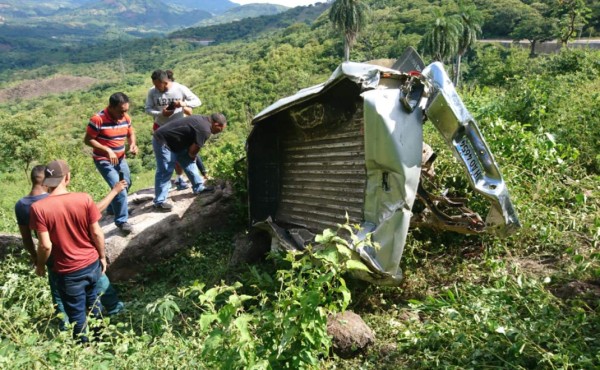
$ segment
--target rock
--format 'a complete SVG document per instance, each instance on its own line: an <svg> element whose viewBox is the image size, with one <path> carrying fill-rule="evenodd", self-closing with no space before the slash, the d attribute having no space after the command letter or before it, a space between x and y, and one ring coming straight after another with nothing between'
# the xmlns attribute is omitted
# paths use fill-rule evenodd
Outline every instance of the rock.
<svg viewBox="0 0 600 370"><path fill-rule="evenodd" d="M229 226L228 217L233 211L233 191L229 183L216 184L214 192L194 195L190 189L170 192L168 201L174 206L170 213L154 209L152 201L154 197L154 189L145 189L129 195L129 222L133 227L133 231L127 236L114 225L114 216L103 216L100 222L105 234L106 253L109 264L107 273L112 281L116 281L130 279L147 266L172 255L194 243L194 239L201 233L211 230L223 230Z"/></svg>
<svg viewBox="0 0 600 370"><path fill-rule="evenodd" d="M28 253L22 245L22 239L20 235L14 234L5 234L3 232L0 236L0 259L4 259L7 255L21 252L22 253Z"/></svg>
<svg viewBox="0 0 600 370"><path fill-rule="evenodd" d="M327 326L328 335L333 336L333 351L339 356L343 358L347 358L365 350L367 347L375 342L375 335L371 329L362 319L359 315L351 311L345 311L345 312L329 316Z"/></svg>
<svg viewBox="0 0 600 370"><path fill-rule="evenodd" d="M270 249L271 241L271 236L266 232L261 230L251 229L250 232L238 234L235 239L235 247L229 262L229 266L235 266L246 263L249 264L255 263L264 258L264 257Z"/></svg>

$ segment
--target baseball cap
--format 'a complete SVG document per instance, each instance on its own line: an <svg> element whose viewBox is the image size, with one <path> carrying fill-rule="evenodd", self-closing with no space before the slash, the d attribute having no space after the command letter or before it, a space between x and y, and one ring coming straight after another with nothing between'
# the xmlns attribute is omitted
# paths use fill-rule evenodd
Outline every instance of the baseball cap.
<svg viewBox="0 0 600 370"><path fill-rule="evenodd" d="M45 178L42 184L49 187L57 187L65 176L69 173L69 167L67 163L63 160L54 160L47 165L45 171Z"/></svg>

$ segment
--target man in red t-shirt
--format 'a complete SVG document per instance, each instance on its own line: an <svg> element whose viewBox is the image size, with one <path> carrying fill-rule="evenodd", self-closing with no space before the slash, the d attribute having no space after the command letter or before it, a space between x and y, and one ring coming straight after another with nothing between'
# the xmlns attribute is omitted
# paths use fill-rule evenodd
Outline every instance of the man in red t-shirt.
<svg viewBox="0 0 600 370"><path fill-rule="evenodd" d="M86 314L89 309L96 318L100 316L99 300L97 299L96 284L101 275L106 271L106 263L103 232L98 222L102 216L89 194L83 193L71 193L66 189L71 177L67 163L61 160L56 160L46 165L44 184L49 188L49 196L32 204L30 214L30 228L37 231L40 243L37 253L36 273L40 276L44 276L47 259L52 255L54 261L52 269L57 274L59 291L66 312L70 322L75 324L73 337L80 336L81 342L87 342L86 332Z"/></svg>

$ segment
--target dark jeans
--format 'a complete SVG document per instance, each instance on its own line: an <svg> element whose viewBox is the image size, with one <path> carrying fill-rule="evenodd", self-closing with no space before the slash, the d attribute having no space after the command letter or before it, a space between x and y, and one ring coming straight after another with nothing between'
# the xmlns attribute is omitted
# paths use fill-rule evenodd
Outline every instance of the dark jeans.
<svg viewBox="0 0 600 370"><path fill-rule="evenodd" d="M90 310L92 315L97 318L100 318L101 306L97 294L96 285L101 275L102 271L99 261L95 262L81 269L71 273L65 274L58 274L58 283L61 299L70 322L74 324L74 330L73 335L76 339L81 333L80 342L86 342L90 341L85 334L86 330L86 321L87 311Z"/></svg>

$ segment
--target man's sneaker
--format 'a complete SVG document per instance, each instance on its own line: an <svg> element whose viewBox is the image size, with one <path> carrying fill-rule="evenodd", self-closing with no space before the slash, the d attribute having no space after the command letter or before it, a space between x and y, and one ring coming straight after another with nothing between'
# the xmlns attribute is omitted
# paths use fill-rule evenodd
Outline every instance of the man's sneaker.
<svg viewBox="0 0 600 370"><path fill-rule="evenodd" d="M215 187L213 186L206 186L200 191L195 193L195 194L210 193L214 191L215 189Z"/></svg>
<svg viewBox="0 0 600 370"><path fill-rule="evenodd" d="M107 310L107 314L110 315L114 315L124 310L124 304L122 301L118 301L116 305L113 307L109 309L110 308L106 308Z"/></svg>
<svg viewBox="0 0 600 370"><path fill-rule="evenodd" d="M177 179L175 182L176 186L177 186L177 190L184 190L188 188L189 186L189 185L185 180L181 179Z"/></svg>
<svg viewBox="0 0 600 370"><path fill-rule="evenodd" d="M153 208L157 210L166 211L171 211L173 207L173 205L169 203L165 202L157 204L153 204Z"/></svg>
<svg viewBox="0 0 600 370"><path fill-rule="evenodd" d="M117 227L122 231L127 234L131 233L133 230L133 229L132 225L127 222L123 222L125 223L118 224Z"/></svg>

